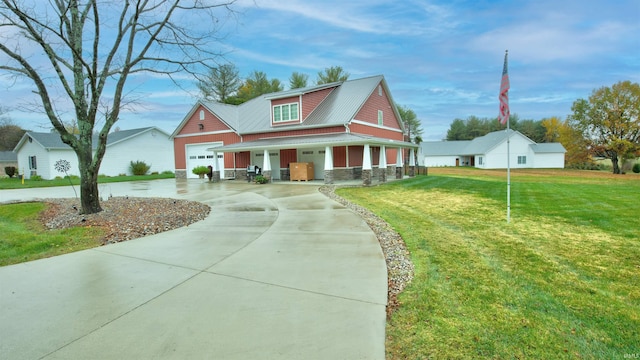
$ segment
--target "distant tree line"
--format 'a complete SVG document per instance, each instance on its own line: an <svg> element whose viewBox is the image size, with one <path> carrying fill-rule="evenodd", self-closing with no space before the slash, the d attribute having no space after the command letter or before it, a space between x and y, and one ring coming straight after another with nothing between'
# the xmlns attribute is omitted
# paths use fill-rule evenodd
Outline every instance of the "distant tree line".
<svg viewBox="0 0 640 360"><path fill-rule="evenodd" d="M470 116L466 119L455 119L451 124L446 136L446 140L470 140L504 128L505 126L500 124L496 118L481 118L474 116ZM517 114L510 115L510 128L518 131L532 140L536 142L545 142L545 134L546 130L542 124L542 120L537 121L528 119L524 120L520 120Z"/></svg>
<svg viewBox="0 0 640 360"><path fill-rule="evenodd" d="M208 100L237 105L245 102L264 94L282 91L284 90L284 86L279 79L269 79L266 73L259 71L252 71L245 79L241 79L239 71L234 64L225 64L210 70L206 77L198 80L197 84L202 98ZM344 71L342 67L338 66L333 66L318 72L315 84L318 85L336 82L342 82L348 80L350 74ZM303 88L309 86L308 75L294 71L289 78L289 89Z"/></svg>

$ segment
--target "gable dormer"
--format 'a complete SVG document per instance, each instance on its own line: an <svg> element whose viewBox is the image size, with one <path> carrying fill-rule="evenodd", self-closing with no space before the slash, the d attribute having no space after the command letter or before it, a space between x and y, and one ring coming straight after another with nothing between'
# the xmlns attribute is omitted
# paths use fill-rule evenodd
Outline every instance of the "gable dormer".
<svg viewBox="0 0 640 360"><path fill-rule="evenodd" d="M271 111L270 117L272 127L282 125L290 125L301 124L318 106L339 84L337 83L331 83L306 88L294 89L273 94L266 98L270 101Z"/></svg>
<svg viewBox="0 0 640 360"><path fill-rule="evenodd" d="M291 96L293 97L288 97L271 100L271 126L288 125L297 124L301 123L300 102L300 96Z"/></svg>

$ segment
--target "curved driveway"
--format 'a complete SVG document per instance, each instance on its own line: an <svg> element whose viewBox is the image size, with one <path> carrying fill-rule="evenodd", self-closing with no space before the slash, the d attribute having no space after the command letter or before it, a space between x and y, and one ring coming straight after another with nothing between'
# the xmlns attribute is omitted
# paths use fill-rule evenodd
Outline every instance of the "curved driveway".
<svg viewBox="0 0 640 360"><path fill-rule="evenodd" d="M386 268L380 247L373 233L359 216L318 192L316 185L289 183L258 185L229 181L215 184L197 180L170 180L100 185L101 196L159 196L201 201L211 206L211 215L204 220L186 227L126 242L41 260L0 268L0 359L384 359L385 315L387 285ZM0 202L47 197L74 197L69 187L50 189L0 190Z"/></svg>

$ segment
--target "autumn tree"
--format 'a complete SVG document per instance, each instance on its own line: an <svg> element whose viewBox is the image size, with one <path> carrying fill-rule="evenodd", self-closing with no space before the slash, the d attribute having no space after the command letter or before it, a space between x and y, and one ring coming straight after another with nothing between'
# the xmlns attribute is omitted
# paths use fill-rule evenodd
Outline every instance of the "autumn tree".
<svg viewBox="0 0 640 360"><path fill-rule="evenodd" d="M228 99L227 103L236 104L240 104L264 94L282 91L284 89L282 83L277 79L268 79L266 73L259 71L253 71L242 84L239 88L236 95Z"/></svg>
<svg viewBox="0 0 640 360"><path fill-rule="evenodd" d="M326 68L322 71L318 72L316 82L317 86L318 85L326 84L336 82L342 82L347 81L350 75L349 73L345 72L341 66L331 66L333 67Z"/></svg>
<svg viewBox="0 0 640 360"><path fill-rule="evenodd" d="M588 140L590 149L595 156L611 159L614 174L620 174L622 164L628 159L637 157L640 149L640 84L627 81L617 83L610 87L602 87L593 91L588 100L578 99L572 105L573 114L569 117L571 126L581 133Z"/></svg>
<svg viewBox="0 0 640 360"><path fill-rule="evenodd" d="M19 77L26 77L33 87L49 120L60 135L62 141L71 147L77 155L81 180L81 212L94 213L101 211L97 182L99 170L106 148L108 134L120 115L120 111L128 102L124 94L130 90L125 86L132 75L145 72L169 76L181 72L197 73L204 67L215 62L217 54L212 51L216 23L214 10L229 11L229 3L218 3L195 0L134 0L126 1L112 0L77 0L33 1L0 0L0 52L5 55L0 70ZM65 128L62 117L67 104L73 109L73 117L78 120L79 135L74 135ZM98 134L96 144L92 139L94 131ZM190 23L180 23L188 18Z"/></svg>
<svg viewBox="0 0 640 360"><path fill-rule="evenodd" d="M307 87L308 81L308 75L297 72L293 72L289 79L290 90L291 89L295 89Z"/></svg>
<svg viewBox="0 0 640 360"><path fill-rule="evenodd" d="M560 142L566 150L565 157L565 166L569 168L581 168L593 166L594 162L588 150L588 144L581 132L571 126L568 119L563 121L556 117L542 119L541 124L545 129L545 133L544 138L545 142Z"/></svg>
<svg viewBox="0 0 640 360"><path fill-rule="evenodd" d="M208 74L197 82L197 87L199 88L202 98L225 103L224 102L236 93L241 84L241 80L237 68L232 64L226 64L210 69Z"/></svg>

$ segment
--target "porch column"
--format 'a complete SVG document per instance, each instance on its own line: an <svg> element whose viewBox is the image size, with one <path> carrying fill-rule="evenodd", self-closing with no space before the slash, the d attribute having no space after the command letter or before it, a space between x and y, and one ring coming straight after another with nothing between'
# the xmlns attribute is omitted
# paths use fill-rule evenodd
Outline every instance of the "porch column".
<svg viewBox="0 0 640 360"><path fill-rule="evenodd" d="M263 161L262 174L265 178L270 179L271 177L271 170L270 159L269 150L265 149L263 153Z"/></svg>
<svg viewBox="0 0 640 360"><path fill-rule="evenodd" d="M213 182L219 182L220 180L220 172L218 164L218 155L216 151L213 151L213 160L211 176L209 180Z"/></svg>
<svg viewBox="0 0 640 360"><path fill-rule="evenodd" d="M396 179L402 179L404 174L403 163L403 148L399 148L397 149L396 170Z"/></svg>
<svg viewBox="0 0 640 360"><path fill-rule="evenodd" d="M332 184L334 181L334 176L333 171L334 173L333 163L332 148L331 146L327 146L326 145L325 150L324 177L324 183L327 184Z"/></svg>
<svg viewBox="0 0 640 360"><path fill-rule="evenodd" d="M372 165L370 149L369 143L364 145L363 158L363 162L362 173L363 185L367 186L371 185L372 171Z"/></svg>
<svg viewBox="0 0 640 360"><path fill-rule="evenodd" d="M379 163L380 176L379 178L381 182L386 182L387 178L387 174L386 173L387 169L386 152L386 148L385 146L381 146L380 148Z"/></svg>
<svg viewBox="0 0 640 360"><path fill-rule="evenodd" d="M412 148L411 147L409 157L410 155L409 164L409 175L410 177L414 177L415 175L415 150Z"/></svg>

